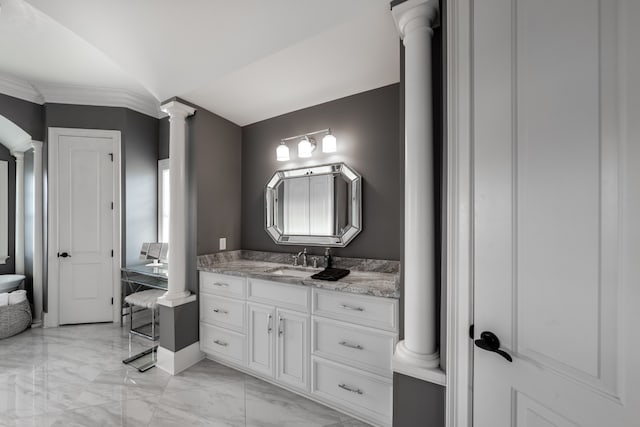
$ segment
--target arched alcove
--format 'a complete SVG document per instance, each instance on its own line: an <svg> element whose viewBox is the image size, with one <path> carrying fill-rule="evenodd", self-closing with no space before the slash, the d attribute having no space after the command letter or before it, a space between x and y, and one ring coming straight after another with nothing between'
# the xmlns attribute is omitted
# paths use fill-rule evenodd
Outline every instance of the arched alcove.
<svg viewBox="0 0 640 427"><path fill-rule="evenodd" d="M43 209L42 190L43 186L42 163L42 142L32 140L31 136L20 127L0 114L0 144L5 147L10 156L5 155L3 161L7 161L5 169L0 163L0 263L5 263L11 251L14 255L12 273L25 274L25 228L28 228L30 238L29 245L29 258L32 262L33 295L35 322L41 320L43 286ZM33 157L33 168L29 175L31 183L27 193L32 197L25 201L25 170L24 165L25 153ZM25 207L28 207L30 221L25 225ZM15 221L8 221L13 212L15 212ZM13 174L9 175L9 169L16 172L14 181ZM14 243L12 248L9 243Z"/></svg>

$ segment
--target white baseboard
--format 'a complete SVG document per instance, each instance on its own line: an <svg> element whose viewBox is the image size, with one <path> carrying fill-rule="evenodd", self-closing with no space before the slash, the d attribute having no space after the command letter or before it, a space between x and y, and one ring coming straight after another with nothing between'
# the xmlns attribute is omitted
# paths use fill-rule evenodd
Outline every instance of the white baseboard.
<svg viewBox="0 0 640 427"><path fill-rule="evenodd" d="M175 375L189 368L205 358L205 354L200 351L200 345L198 341L176 352L173 352L165 348L159 346L157 352L157 361L156 366L162 370L172 375Z"/></svg>

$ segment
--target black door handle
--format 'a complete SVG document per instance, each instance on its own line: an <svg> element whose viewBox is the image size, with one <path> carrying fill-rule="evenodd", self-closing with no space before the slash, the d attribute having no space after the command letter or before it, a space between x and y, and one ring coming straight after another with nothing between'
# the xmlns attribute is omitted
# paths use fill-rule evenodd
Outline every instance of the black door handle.
<svg viewBox="0 0 640 427"><path fill-rule="evenodd" d="M487 351L494 352L500 355L510 362L512 362L512 357L506 352L500 349L500 342L497 336L493 333L489 331L483 331L479 340L475 340L475 345L482 349Z"/></svg>
<svg viewBox="0 0 640 427"><path fill-rule="evenodd" d="M71 255L66 252L61 252L63 253L58 253L57 256L60 257L64 258L71 257Z"/></svg>

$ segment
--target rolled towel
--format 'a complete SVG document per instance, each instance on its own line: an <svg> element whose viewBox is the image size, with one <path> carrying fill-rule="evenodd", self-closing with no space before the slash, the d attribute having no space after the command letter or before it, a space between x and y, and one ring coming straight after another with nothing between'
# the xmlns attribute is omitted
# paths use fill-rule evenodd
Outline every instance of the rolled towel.
<svg viewBox="0 0 640 427"><path fill-rule="evenodd" d="M0 293L0 306L4 306L8 305L9 299L9 294L7 293Z"/></svg>
<svg viewBox="0 0 640 427"><path fill-rule="evenodd" d="M27 298L26 294L26 290L17 290L8 294L8 304L11 305L17 304L26 300Z"/></svg>

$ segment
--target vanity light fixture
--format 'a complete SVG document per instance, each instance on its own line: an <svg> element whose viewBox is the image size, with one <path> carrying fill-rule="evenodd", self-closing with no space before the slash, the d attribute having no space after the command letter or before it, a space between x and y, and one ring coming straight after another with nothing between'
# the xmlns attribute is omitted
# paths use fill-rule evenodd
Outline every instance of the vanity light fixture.
<svg viewBox="0 0 640 427"><path fill-rule="evenodd" d="M290 160L289 149L286 142L297 140L298 142L298 157L303 158L309 158L316 149L317 145L316 140L312 137L313 135L324 134L322 141L322 153L332 153L337 151L337 142L336 137L332 134L330 128L282 139L280 144L277 148L276 153L276 157L278 161L286 161Z"/></svg>

